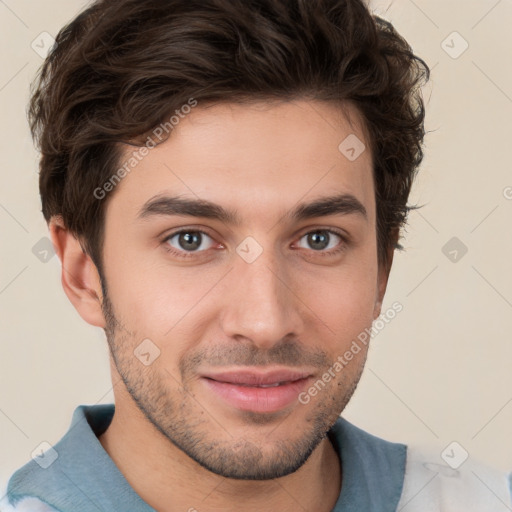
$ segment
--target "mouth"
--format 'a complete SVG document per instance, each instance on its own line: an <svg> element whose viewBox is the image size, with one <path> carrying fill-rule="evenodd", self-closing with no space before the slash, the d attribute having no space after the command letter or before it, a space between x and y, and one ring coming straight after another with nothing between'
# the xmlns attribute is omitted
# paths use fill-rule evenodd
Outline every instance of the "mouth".
<svg viewBox="0 0 512 512"><path fill-rule="evenodd" d="M223 403L240 410L264 413L277 412L293 405L298 400L298 396L304 389L312 378L312 373L308 371L300 371L284 369L260 372L252 370L248 371L239 370L217 373L202 374L201 378L210 393L221 399Z"/></svg>

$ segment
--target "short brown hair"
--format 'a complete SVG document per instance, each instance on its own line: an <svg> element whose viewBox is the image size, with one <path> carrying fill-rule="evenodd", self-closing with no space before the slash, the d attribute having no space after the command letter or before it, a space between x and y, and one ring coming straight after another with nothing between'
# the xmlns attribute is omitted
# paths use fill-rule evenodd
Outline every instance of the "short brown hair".
<svg viewBox="0 0 512 512"><path fill-rule="evenodd" d="M43 213L47 222L55 215L61 215L66 226L82 243L101 273L102 267L101 251L106 200L97 200L93 191L108 180L119 165L122 143L141 146L146 135L192 98L199 102L228 102L261 99L271 100L304 98L354 104L362 115L373 158L377 217L378 261L386 265L388 249L398 247L398 235L410 209L407 203L413 180L423 157L424 109L420 86L429 79L430 70L389 22L371 13L361 0L97 0L59 32L55 45L45 61L35 82L29 108L29 120L32 134L42 153L40 164L40 189Z"/></svg>

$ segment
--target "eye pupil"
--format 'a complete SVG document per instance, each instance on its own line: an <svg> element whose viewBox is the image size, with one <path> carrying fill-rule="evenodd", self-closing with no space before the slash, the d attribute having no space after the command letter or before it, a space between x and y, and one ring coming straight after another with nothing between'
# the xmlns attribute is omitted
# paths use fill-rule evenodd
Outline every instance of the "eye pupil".
<svg viewBox="0 0 512 512"><path fill-rule="evenodd" d="M319 231L313 232L308 234L308 242L312 248L320 250L328 246L329 238L328 234L326 232Z"/></svg>
<svg viewBox="0 0 512 512"><path fill-rule="evenodd" d="M182 248L188 250L194 250L201 246L201 234L197 232L184 232L179 234L179 243Z"/></svg>

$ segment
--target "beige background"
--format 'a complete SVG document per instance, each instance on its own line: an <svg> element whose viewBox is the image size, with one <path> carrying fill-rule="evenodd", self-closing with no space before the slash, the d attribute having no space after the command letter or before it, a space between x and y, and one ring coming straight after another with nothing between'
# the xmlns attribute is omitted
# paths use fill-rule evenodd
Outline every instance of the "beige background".
<svg viewBox="0 0 512 512"><path fill-rule="evenodd" d="M474 457L504 469L512 469L512 353L511 330L512 304L512 175L510 162L512 103L511 38L512 6L511 0L394 0L374 2L374 10L385 15L433 70L431 83L424 93L427 104L426 156L411 201L427 205L419 212L412 213L405 241L406 252L396 255L385 306L399 300L405 309L374 339L364 376L344 416L366 430L389 440L434 445L440 452L454 439ZM0 71L1 144L0 159L0 225L1 233L0 300L2 331L0 366L0 478L3 483L43 440L55 444L67 429L75 406L113 401L104 333L84 323L69 303L60 286L60 265L56 256L43 264L31 250L47 234L37 190L37 155L31 143L25 116L29 84L42 60L30 45L44 31L55 36L64 23L73 17L85 2L74 0L0 0L0 40L3 54ZM470 45L458 58L451 58L441 44L454 30ZM453 263L441 249L454 236L467 246L468 253ZM462 48L460 36L451 36L446 40L452 53Z"/></svg>

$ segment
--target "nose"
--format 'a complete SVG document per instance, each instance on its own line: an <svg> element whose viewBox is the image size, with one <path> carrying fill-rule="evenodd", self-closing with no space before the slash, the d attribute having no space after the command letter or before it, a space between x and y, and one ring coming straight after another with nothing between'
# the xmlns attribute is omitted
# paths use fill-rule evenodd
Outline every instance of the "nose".
<svg viewBox="0 0 512 512"><path fill-rule="evenodd" d="M229 281L223 291L222 297L221 324L225 335L238 340L247 339L260 349L268 349L289 336L293 339L301 336L303 329L304 315L300 313L304 306L299 290L294 290L290 272L284 261L279 261L270 254L271 251L264 251L255 261L249 263L240 258L235 258L234 267L229 274Z"/></svg>

